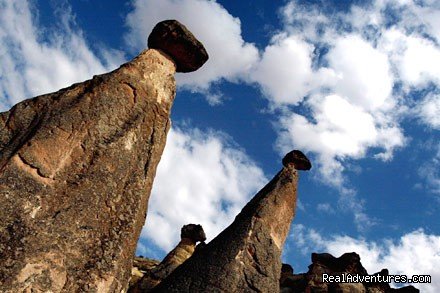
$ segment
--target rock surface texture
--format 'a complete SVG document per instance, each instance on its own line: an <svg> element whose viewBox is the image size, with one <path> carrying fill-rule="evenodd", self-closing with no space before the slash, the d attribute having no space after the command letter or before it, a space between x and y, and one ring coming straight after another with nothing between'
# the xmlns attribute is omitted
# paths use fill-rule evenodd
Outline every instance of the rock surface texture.
<svg viewBox="0 0 440 293"><path fill-rule="evenodd" d="M200 44L194 47L182 47L179 51L181 60L172 60L169 54L153 49L142 52L139 56L112 72L52 93L21 102L0 116L0 292L120 292L127 287L132 265L132 258L141 229L144 223L150 191L158 163L165 145L167 132L170 126L169 117L175 94L175 84L174 75L176 67L185 57L201 54L190 50L198 50L204 47ZM171 41L153 35L153 39L167 44ZM177 29L173 37L188 38L186 31L183 37ZM193 71L201 66L200 62L192 66ZM190 43L198 43L191 35ZM174 26L179 27L178 22L173 22Z"/></svg>
<svg viewBox="0 0 440 293"><path fill-rule="evenodd" d="M198 250L195 254L171 273L167 278L154 288L153 292L279 292L279 281L281 269L281 252L295 212L298 173L293 164L287 164L243 209L231 225L222 232L202 249Z"/></svg>

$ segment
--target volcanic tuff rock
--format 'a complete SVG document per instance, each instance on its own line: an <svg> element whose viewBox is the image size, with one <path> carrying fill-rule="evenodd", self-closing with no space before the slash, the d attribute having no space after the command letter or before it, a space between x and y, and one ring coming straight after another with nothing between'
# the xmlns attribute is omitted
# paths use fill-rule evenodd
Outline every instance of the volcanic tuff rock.
<svg viewBox="0 0 440 293"><path fill-rule="evenodd" d="M133 60L116 70L51 94L43 95L17 104L9 111L0 114L0 292L40 291L65 292L120 292L126 288L132 265L132 258L141 229L144 223L152 182L165 144L167 132L170 126L169 117L175 94L175 61L178 65L188 56L200 55L189 50L204 50L202 45L179 47L179 60L174 60L159 50L151 49L143 52ZM153 37L157 41L166 43L171 47L173 41ZM173 38L186 38L177 34L186 29L174 30ZM202 65L200 61L192 66L194 70ZM189 43L197 43L192 38Z"/></svg>
<svg viewBox="0 0 440 293"><path fill-rule="evenodd" d="M295 210L298 173L293 164L288 164L247 204L236 218L234 222L209 243L176 269L152 291L155 292L274 292L278 292L281 267L280 259L282 250Z"/></svg>
<svg viewBox="0 0 440 293"><path fill-rule="evenodd" d="M206 235L201 225L189 224L183 226L181 230L181 240L174 249L170 251L162 261L156 266L148 271L148 273L143 275L142 279L135 285L130 288L129 292L144 292L149 291L156 286L180 265L193 255L196 249L196 243L201 241L202 244L206 239Z"/></svg>

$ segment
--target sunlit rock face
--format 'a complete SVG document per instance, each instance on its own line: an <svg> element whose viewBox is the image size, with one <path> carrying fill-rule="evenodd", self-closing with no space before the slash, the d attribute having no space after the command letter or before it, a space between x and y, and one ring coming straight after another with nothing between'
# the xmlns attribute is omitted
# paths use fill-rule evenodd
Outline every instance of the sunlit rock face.
<svg viewBox="0 0 440 293"><path fill-rule="evenodd" d="M52 93L24 101L16 105L9 111L0 114L0 292L7 292L61 292L119 292L126 289L131 272L132 260L140 232L144 222L151 189L157 166L164 148L170 124L169 117L175 94L175 83L174 74L179 61L198 52L181 52L177 61L161 50L151 49L143 52L133 60L112 72ZM181 29L185 34L179 39L193 43L198 42L188 31ZM200 61L193 69L201 66ZM174 22L177 27L182 24Z"/></svg>

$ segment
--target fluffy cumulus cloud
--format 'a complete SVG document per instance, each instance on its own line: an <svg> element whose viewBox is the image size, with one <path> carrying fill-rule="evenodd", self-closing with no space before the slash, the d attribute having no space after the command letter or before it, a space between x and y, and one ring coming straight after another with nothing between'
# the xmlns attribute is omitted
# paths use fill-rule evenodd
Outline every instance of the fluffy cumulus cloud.
<svg viewBox="0 0 440 293"><path fill-rule="evenodd" d="M377 50L368 42L356 34L352 34L336 39L326 58L329 62L329 67L334 70L338 78L334 86L333 90L343 96L348 98L350 102L367 110L374 110L380 108L390 96L392 90L393 80L391 76L387 56L383 53Z"/></svg>
<svg viewBox="0 0 440 293"><path fill-rule="evenodd" d="M156 23L165 19L176 19L183 23L204 45L210 57L206 64L199 70L189 74L177 75L178 84L197 91L207 91L212 83L224 79L230 81L236 81L244 78L251 67L258 59L258 51L254 45L243 41L241 34L241 24L239 19L234 17L223 7L214 1L188 0L177 1L167 0L136 0L132 3L133 9L126 19L130 31L126 39L128 43L137 50L145 48L148 36Z"/></svg>
<svg viewBox="0 0 440 293"><path fill-rule="evenodd" d="M228 138L224 134L211 132L206 133L195 130L189 131L184 131L177 128L170 131L165 150L158 168L149 204L149 209L145 226L142 233L140 242L152 242L165 251L172 249L180 239L180 228L184 225L190 223L202 224L209 242L230 223L253 194L265 185L266 180L261 169L242 151L230 143Z"/></svg>
<svg viewBox="0 0 440 293"><path fill-rule="evenodd" d="M302 253L309 254L314 251L328 252L338 257L344 253L354 251L360 255L362 264L370 274L377 272L386 267L391 274L404 274L408 276L417 275L430 275L432 284L412 284L423 292L439 292L440 288L440 273L438 269L440 266L440 236L426 233L420 229L403 235L398 239L393 240L389 239L385 239L380 241L368 241L364 239L358 239L342 235L337 235L330 237L323 237L315 230L309 229L302 225L294 225L292 231L291 237L297 247L301 248Z"/></svg>
<svg viewBox="0 0 440 293"><path fill-rule="evenodd" d="M264 93L272 100L278 104L296 104L301 101L306 94L311 90L312 82L311 78L312 74L311 62L312 62L313 47L302 40L293 36L278 35L273 38L272 44L265 48L261 61L256 64L254 69L250 74L250 79L260 85Z"/></svg>
<svg viewBox="0 0 440 293"><path fill-rule="evenodd" d="M56 90L74 83L90 78L95 74L102 73L113 67L118 63L120 59L110 56L107 63L101 61L88 46L81 31L77 29L69 7L64 7L58 12L59 22L53 27L59 27L50 30L39 25L38 20L32 12L36 8L26 1L18 1L0 0L0 95L0 111L5 110L14 104L26 98ZM44 37L41 32L45 33Z"/></svg>
<svg viewBox="0 0 440 293"><path fill-rule="evenodd" d="M332 184L341 186L344 182L344 160L364 158L371 149L375 158L390 160L395 149L404 146L406 142L400 122L404 117L414 115L423 123L434 129L438 129L439 103L438 89L440 84L439 73L440 53L435 15L439 15L440 7L435 1L374 1L361 7L353 5L347 12L335 12L322 7L308 5L307 8L296 1L290 1L281 10L286 35L301 39L304 48L315 48L301 57L308 70L302 70L304 79L298 82L296 89L305 89L312 84L311 90L301 90L302 97L291 100L292 105L300 101L311 110L307 113L299 113L284 111L279 124L279 147L283 150L294 144L317 154L318 162L322 167L322 178ZM282 90L273 93L283 100Z"/></svg>
<svg viewBox="0 0 440 293"><path fill-rule="evenodd" d="M131 31L126 40L136 48L145 47L147 36L156 22L166 18L177 18L187 25L206 46L210 56L208 63L199 71L178 77L180 84L207 93L208 101L212 104L221 103L222 98L220 93L210 93L210 86L218 80L240 81L257 85L274 107L283 110L278 122L279 135L278 146L282 153L294 145L315 153L322 168L322 178L329 183L343 186L344 160L363 158L371 149L373 157L384 160L391 160L395 149L404 146L406 141L400 124L402 113L411 99L411 93L419 88L438 83L439 67L438 30L435 25L439 6L429 1L374 1L361 7L354 5L346 12L334 12L324 6L301 5L296 1L289 1L280 10L284 27L274 35L270 43L259 53L255 46L244 41L241 35L240 22L214 1L189 0L177 1L135 0L133 4L133 10L126 19ZM420 121L436 128L438 96L431 95L413 102L421 105L417 107ZM284 106L303 105L309 108L309 113L294 113ZM198 17L193 17L193 10L198 10Z"/></svg>

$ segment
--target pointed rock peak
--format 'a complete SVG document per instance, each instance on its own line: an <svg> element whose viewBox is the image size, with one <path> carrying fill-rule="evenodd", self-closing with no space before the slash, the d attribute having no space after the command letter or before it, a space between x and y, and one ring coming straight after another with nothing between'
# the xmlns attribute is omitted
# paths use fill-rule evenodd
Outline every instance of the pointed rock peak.
<svg viewBox="0 0 440 293"><path fill-rule="evenodd" d="M178 267L151 292L273 292L278 292L281 269L282 269L281 258L282 251L295 211L297 195L298 172L291 168L284 168L265 186L251 199L237 216L231 225L224 230L215 238L207 244L195 250L194 254Z"/></svg>
<svg viewBox="0 0 440 293"><path fill-rule="evenodd" d="M207 61L209 57L204 47L185 26L176 20L164 20L166 21L159 22L153 29L148 39L148 47L154 49L158 49L166 53L173 59L176 64L176 72L191 72L196 70L202 66Z"/></svg>
<svg viewBox="0 0 440 293"><path fill-rule="evenodd" d="M293 166L297 170L310 170L312 166L311 163L304 153L298 150L294 150L285 155L285 156L282 161L282 162L285 167Z"/></svg>

